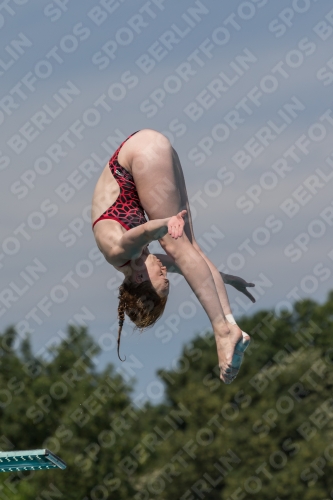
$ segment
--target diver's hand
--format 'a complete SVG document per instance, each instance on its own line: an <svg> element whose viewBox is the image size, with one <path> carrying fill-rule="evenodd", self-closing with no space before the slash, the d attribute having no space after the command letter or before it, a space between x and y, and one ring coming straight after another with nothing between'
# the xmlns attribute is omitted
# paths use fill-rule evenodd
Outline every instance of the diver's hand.
<svg viewBox="0 0 333 500"><path fill-rule="evenodd" d="M185 222L183 218L186 214L187 212L188 211L184 210L180 212L175 216L170 217L169 221L168 222L168 233L172 238L176 239L182 236L185 223Z"/></svg>
<svg viewBox="0 0 333 500"><path fill-rule="evenodd" d="M225 283L230 285L248 297L253 303L256 301L252 294L251 295L247 289L249 287L253 287L256 285L252 283L248 283L243 279L239 277L227 274L225 274L221 272L222 273L220 273Z"/></svg>

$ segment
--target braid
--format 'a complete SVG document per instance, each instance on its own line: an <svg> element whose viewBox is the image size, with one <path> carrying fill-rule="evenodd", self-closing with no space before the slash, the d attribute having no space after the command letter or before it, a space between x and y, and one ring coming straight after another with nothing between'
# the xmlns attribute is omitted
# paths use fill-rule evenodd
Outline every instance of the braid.
<svg viewBox="0 0 333 500"><path fill-rule="evenodd" d="M118 307L118 313L119 325L118 332L117 347L118 357L121 361L125 361L126 359L126 355L124 360L121 359L119 354L120 342L121 333L124 321L125 313L125 306L124 302L122 298L122 291L124 291L120 289L120 293L119 298L120 299Z"/></svg>

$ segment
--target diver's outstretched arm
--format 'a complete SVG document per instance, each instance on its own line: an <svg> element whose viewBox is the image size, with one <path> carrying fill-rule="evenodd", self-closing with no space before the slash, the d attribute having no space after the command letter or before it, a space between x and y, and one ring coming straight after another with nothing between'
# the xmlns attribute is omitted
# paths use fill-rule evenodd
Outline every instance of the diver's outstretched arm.
<svg viewBox="0 0 333 500"><path fill-rule="evenodd" d="M168 233L171 239L177 239L183 234L184 222L183 217L187 214L185 209L175 216L159 219L151 220L143 224L137 226L124 232L117 245L110 240L105 239L103 247L99 247L107 261L113 265L120 265L116 260L131 260L140 257L144 248L152 241L158 240Z"/></svg>
<svg viewBox="0 0 333 500"><path fill-rule="evenodd" d="M242 278L237 276L226 274L220 271L219 273L221 276L225 285L233 286L237 290L245 295L253 302L255 302L255 298L250 293L247 289L248 287L252 287L256 286L253 283L249 283ZM174 261L169 255L161 254L156 254L156 255L166 267L168 272L175 273L182 275L181 271Z"/></svg>

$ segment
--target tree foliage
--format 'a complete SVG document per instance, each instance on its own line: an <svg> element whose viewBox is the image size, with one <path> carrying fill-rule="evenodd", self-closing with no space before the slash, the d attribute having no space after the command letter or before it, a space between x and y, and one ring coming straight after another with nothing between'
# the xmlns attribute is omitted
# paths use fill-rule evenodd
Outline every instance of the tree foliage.
<svg viewBox="0 0 333 500"><path fill-rule="evenodd" d="M131 389L111 364L102 371L97 370L98 349L86 329L69 326L67 336L43 358L32 355L29 341L20 342L13 328L8 328L1 338L0 367L0 445L3 450L47 448L60 455L68 464L66 471L54 470L20 474L10 473L1 475L0 498L19 500L59 498L87 500L122 499L148 500L152 499L169 500L219 499L228 500L256 499L327 500L333 497L333 444L332 440L333 396L333 346L333 292L323 305L309 300L297 302L292 313L284 313L278 317L270 311L262 311L239 322L240 326L253 337L238 378L228 387L219 380L214 336L210 333L196 337L184 347L175 370L158 372L166 387L164 403L154 406L148 403L140 409L131 400Z"/></svg>

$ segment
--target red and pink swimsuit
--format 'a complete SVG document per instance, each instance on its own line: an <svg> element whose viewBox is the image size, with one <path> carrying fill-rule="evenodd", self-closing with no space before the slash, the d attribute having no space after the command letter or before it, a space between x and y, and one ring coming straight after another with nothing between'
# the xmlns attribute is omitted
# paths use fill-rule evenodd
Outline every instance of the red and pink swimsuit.
<svg viewBox="0 0 333 500"><path fill-rule="evenodd" d="M118 162L118 155L121 148L124 143L137 132L128 137L119 147L109 161L109 167L112 174L116 180L120 188L120 192L115 202L93 223L93 228L99 220L111 219L116 221L122 225L127 230L143 224L147 222L136 188L133 176L123 167Z"/></svg>
<svg viewBox="0 0 333 500"><path fill-rule="evenodd" d="M119 195L114 203L94 222L92 227L94 227L96 223L102 220L111 219L116 221L120 224L127 230L143 224L147 222L136 188L133 176L123 167L118 162L118 155L121 148L124 143L137 132L129 136L119 147L109 161L109 167L112 174L118 183L120 190ZM131 261L127 261L124 265L118 267L123 267Z"/></svg>

